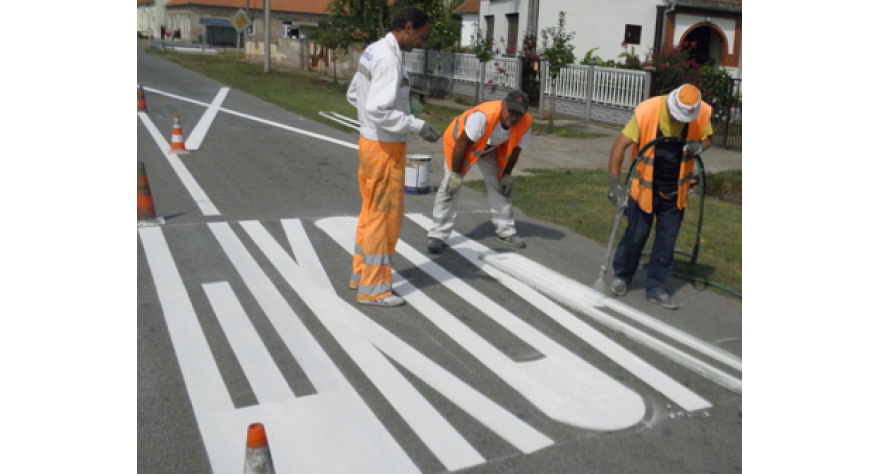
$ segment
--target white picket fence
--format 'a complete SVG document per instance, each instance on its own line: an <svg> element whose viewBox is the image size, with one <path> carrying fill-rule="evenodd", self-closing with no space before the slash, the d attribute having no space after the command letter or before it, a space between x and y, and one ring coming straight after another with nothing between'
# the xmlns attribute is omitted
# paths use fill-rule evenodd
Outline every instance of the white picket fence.
<svg viewBox="0 0 880 474"><path fill-rule="evenodd" d="M480 64L475 55L460 53L438 52L430 51L426 59L424 50L417 49L404 54L405 67L410 76L416 76L427 75L437 77L442 77L461 82L478 83ZM520 61L516 58L506 58L500 56L482 65L485 71L485 84L510 89L516 88Z"/></svg>
<svg viewBox="0 0 880 474"><path fill-rule="evenodd" d="M563 68L557 79L556 94L557 98L579 101L591 101L595 104L632 109L646 98L648 74L644 71L572 65ZM427 58L424 50L417 49L404 55L405 68L418 87L424 79L441 77L453 81L477 84L479 81L481 64L474 55L465 53L429 52ZM482 65L485 71L484 84L505 89L516 89L521 82L519 78L521 62L519 58L498 56ZM542 64L543 91L545 96L549 96L551 92L548 66L545 60ZM590 71L592 71L592 84L590 82ZM588 98L591 84L592 94Z"/></svg>
<svg viewBox="0 0 880 474"><path fill-rule="evenodd" d="M561 69L556 81L556 98L565 98L585 101L590 99L593 103L626 108L633 108L645 99L646 82L649 75L644 71L574 65L570 65ZM544 93L548 95L552 92L547 64L543 62L544 86ZM590 73L592 69L592 95L588 97L589 91Z"/></svg>

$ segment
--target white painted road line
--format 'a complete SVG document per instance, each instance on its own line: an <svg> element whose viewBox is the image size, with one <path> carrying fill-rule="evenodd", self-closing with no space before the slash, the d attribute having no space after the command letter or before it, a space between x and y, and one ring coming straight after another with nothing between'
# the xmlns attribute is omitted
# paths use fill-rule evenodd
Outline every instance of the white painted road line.
<svg viewBox="0 0 880 474"><path fill-rule="evenodd" d="M219 106L219 110L229 114L255 121L305 136L318 139L326 142L336 144L354 150L358 149L357 143L353 143L337 139L295 127L290 126L225 108ZM155 89L145 87L144 89L148 91L176 99L208 107L206 103Z"/></svg>
<svg viewBox="0 0 880 474"><path fill-rule="evenodd" d="M405 378L376 347L373 343L354 327L346 315L350 312L346 304L339 299L326 277L306 272L257 221L248 221L240 223L248 234L278 270L288 283L308 305L345 351L350 356L418 436L446 467L452 471L484 463L484 459L470 444ZM293 247L297 256L314 253L309 242L306 238ZM319 275L324 271L312 268ZM324 279L325 285L315 283Z"/></svg>
<svg viewBox="0 0 880 474"><path fill-rule="evenodd" d="M655 351L671 360L736 393L742 393L742 381L701 360L633 327L602 311L596 304L605 304L621 313L642 321L654 321L654 327L665 326L665 334L674 334L679 342L683 341L691 347L712 355L723 351L711 351L708 344L676 329L669 327L645 314L620 302L606 298L597 292L522 256L516 255L485 254L483 260L507 272L544 293L552 296L567 306L575 309L608 327L617 331Z"/></svg>
<svg viewBox="0 0 880 474"><path fill-rule="evenodd" d="M338 472L401 473L418 472L417 468L345 378L304 324L227 223L210 223L208 226L279 335L311 381L318 394L297 398L295 404L267 405L276 411L269 419L278 425L276 430L296 433L291 436L291 443L271 448L277 472ZM225 469L216 472L229 472Z"/></svg>
<svg viewBox="0 0 880 474"><path fill-rule="evenodd" d="M202 284L214 312L232 349L259 402L263 404L294 399L295 395L264 345L250 320L227 281Z"/></svg>
<svg viewBox="0 0 880 474"><path fill-rule="evenodd" d="M551 440L456 377L402 341L349 304L341 304L349 314L348 322L354 322L358 327L379 350L396 361L437 391L518 449L526 453L533 452L553 444ZM326 290L333 292L333 287L299 220L284 219L282 223L288 238L291 248L296 249L295 258L305 273Z"/></svg>
<svg viewBox="0 0 880 474"><path fill-rule="evenodd" d="M234 417L230 416L234 411L234 406L207 342L188 294L160 227L146 227L137 229L147 259L174 349L192 405L197 422L215 472L227 472L229 467L235 465L237 457L243 460L241 441L246 425L237 430Z"/></svg>
<svg viewBox="0 0 880 474"><path fill-rule="evenodd" d="M182 183L205 216L217 216L221 214L208 197L204 191L188 170L184 165L177 154L167 152L171 147L158 130L146 113L138 112L138 116L145 126L164 155Z"/></svg>
<svg viewBox="0 0 880 474"><path fill-rule="evenodd" d="M403 241L398 241L397 252L411 260L422 269L488 316L543 353L545 357L537 360L518 362L512 360L442 307L407 282L398 279L397 292L432 322L548 416L560 422L587 429L608 430L624 429L641 421L647 408L640 396L593 366L587 363L467 285L414 250ZM327 233L343 248L351 249L356 225L356 217L333 217L319 220L316 225Z"/></svg>
<svg viewBox="0 0 880 474"><path fill-rule="evenodd" d="M547 283L548 288L556 288L553 283L544 281L549 276L544 272L522 273L511 275L489 265L483 260L488 256L516 256L520 261L527 260L537 267L538 264L515 254L497 254L488 248L454 231L448 242L450 247L472 263L552 318L568 330L607 356L683 408L692 411L711 407L710 403L668 376L622 347L582 321L535 289L535 287ZM427 230L432 224L430 217L419 214L407 214L408 218ZM588 307L594 315L598 310L594 307L599 303L587 299L579 299L580 309L586 312ZM553 294L559 292L548 290L546 294ZM609 316L605 315L607 319L615 320Z"/></svg>
<svg viewBox="0 0 880 474"><path fill-rule="evenodd" d="M197 124L193 129L185 142L185 147L187 150L194 151L199 149L206 134L216 116L218 111L230 89L227 87L222 87L219 92L202 116Z"/></svg>

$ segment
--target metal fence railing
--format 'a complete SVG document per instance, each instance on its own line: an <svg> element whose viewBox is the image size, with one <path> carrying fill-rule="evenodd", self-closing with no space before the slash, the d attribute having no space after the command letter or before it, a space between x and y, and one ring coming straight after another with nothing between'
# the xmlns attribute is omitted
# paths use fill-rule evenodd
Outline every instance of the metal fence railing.
<svg viewBox="0 0 880 474"><path fill-rule="evenodd" d="M425 50L416 49L404 55L404 65L411 79L411 83L431 82L432 78L441 78L446 80L473 83L478 83L480 76L480 64L475 55L466 53L430 52L426 54ZM519 58L498 57L483 64L485 84L512 89L516 88L519 72Z"/></svg>
<svg viewBox="0 0 880 474"><path fill-rule="evenodd" d="M590 100L594 103L627 108L633 108L646 98L644 93L647 81L647 73L643 71L575 65L571 65L561 69L556 81L556 97L561 98L566 98L585 101ZM543 71L548 80L544 81L544 94L551 94L551 85L549 79L549 71ZM542 67L547 70L546 62Z"/></svg>

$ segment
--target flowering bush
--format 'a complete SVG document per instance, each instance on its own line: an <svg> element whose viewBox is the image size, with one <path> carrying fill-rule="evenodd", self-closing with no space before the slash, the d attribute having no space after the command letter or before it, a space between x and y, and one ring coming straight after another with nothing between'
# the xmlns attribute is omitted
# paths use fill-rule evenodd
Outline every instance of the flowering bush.
<svg viewBox="0 0 880 474"><path fill-rule="evenodd" d="M501 65L497 60L493 64L494 69L486 82L486 86L490 86L492 92L495 92L496 88L500 85L504 86L507 82L507 72Z"/></svg>
<svg viewBox="0 0 880 474"><path fill-rule="evenodd" d="M691 59L691 49L696 46L696 42L689 42L685 41L679 45L654 54L647 66L653 66L656 71L652 76L652 94L656 95L665 94L685 83L692 83L699 87L701 66L695 61Z"/></svg>
<svg viewBox="0 0 880 474"><path fill-rule="evenodd" d="M623 62L617 67L624 69L633 69L640 70L644 69L642 62L638 56L635 52L635 48L631 45L629 50L626 49L627 43L623 42L621 45L624 49L624 51L618 55L618 58L622 58Z"/></svg>

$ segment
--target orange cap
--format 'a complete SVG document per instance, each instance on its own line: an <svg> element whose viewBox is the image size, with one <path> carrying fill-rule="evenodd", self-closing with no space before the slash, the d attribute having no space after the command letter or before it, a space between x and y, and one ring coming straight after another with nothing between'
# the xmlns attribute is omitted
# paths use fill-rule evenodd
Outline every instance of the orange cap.
<svg viewBox="0 0 880 474"><path fill-rule="evenodd" d="M267 439L263 425L260 423L253 423L248 427L247 438L247 448L260 448L268 445Z"/></svg>

